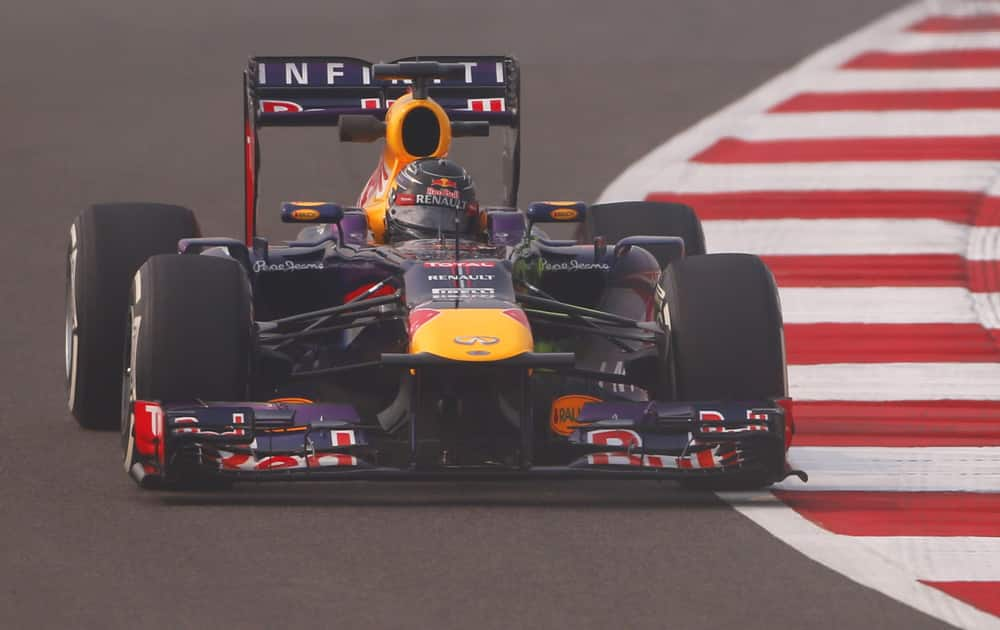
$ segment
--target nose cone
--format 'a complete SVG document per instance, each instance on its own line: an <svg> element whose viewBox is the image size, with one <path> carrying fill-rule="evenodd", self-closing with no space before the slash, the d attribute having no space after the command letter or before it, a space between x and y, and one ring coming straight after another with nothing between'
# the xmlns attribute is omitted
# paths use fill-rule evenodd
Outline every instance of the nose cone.
<svg viewBox="0 0 1000 630"><path fill-rule="evenodd" d="M426 319L418 326L411 325L410 353L427 353L451 360L473 362L487 362L507 359L533 350L533 339L521 309L447 309L436 311L437 315ZM411 320L419 313L426 309L419 309L411 313Z"/></svg>

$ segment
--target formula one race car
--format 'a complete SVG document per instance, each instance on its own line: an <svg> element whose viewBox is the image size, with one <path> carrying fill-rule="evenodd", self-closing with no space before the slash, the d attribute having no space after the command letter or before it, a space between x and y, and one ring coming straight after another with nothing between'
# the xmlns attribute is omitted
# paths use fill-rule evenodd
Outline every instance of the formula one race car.
<svg viewBox="0 0 1000 630"><path fill-rule="evenodd" d="M794 473L785 460L793 429L787 390L781 312L773 277L757 256L708 253L695 212L681 204L537 202L517 210L520 111L517 62L505 57L406 59L382 65L344 57L252 58L245 74L246 229L243 239L201 237L192 211L164 204L104 204L87 208L72 225L68 258L66 357L70 409L82 426L120 429L126 470L142 487L196 485L217 480L500 478L530 477L676 479L704 486L765 486ZM334 126L344 141L385 141L384 152L354 208L320 201L283 203L282 221L303 224L297 240L273 245L257 234L258 129L266 126ZM503 203L480 207L468 174L447 157L453 137L488 135L494 126L505 132ZM538 226L575 223L577 240L553 240Z"/></svg>

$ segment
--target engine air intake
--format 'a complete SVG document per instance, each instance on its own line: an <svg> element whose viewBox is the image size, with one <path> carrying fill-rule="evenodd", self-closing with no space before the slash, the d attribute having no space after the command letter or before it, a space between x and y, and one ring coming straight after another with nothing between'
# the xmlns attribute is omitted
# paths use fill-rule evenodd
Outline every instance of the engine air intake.
<svg viewBox="0 0 1000 630"><path fill-rule="evenodd" d="M403 146L406 152L415 157L428 157L435 153L440 141L441 128L437 117L431 109L426 107L414 107L408 112L402 123L402 136Z"/></svg>

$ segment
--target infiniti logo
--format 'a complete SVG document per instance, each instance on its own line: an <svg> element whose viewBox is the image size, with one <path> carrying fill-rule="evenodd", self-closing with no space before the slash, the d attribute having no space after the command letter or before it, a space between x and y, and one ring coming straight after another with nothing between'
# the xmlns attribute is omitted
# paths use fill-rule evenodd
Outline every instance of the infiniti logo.
<svg viewBox="0 0 1000 630"><path fill-rule="evenodd" d="M499 338L488 336L461 336L454 338L455 343L462 345L493 345L499 342Z"/></svg>

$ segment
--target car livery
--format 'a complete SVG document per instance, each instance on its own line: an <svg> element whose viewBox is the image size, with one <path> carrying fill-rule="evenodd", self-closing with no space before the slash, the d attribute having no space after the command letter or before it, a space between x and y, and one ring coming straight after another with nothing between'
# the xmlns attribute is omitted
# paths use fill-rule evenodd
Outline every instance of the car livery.
<svg viewBox="0 0 1000 630"><path fill-rule="evenodd" d="M543 229L549 225L584 226L591 214L610 210L574 201L533 202L518 210L520 100L518 64L511 57L410 58L383 65L346 57L261 57L251 59L244 76L246 201L244 238L180 237L175 254L150 251L133 279L129 300L115 307L128 313L119 393L124 468L145 488L199 480L491 478L654 478L763 486L795 473L784 459L794 428L784 378L784 351L774 283L760 261L719 255L685 256L685 235L664 232L615 238L553 240ZM412 160L448 156L453 138L487 135L497 127L505 134L503 198L495 206L457 207L480 218L478 237L385 243L385 214L393 179ZM294 242L271 243L257 233L260 129L273 126L339 126L342 141L385 142L380 158L353 208L330 202L286 202L281 220L302 226ZM81 305L74 292L90 290L74 271L68 291L67 366L87 358L75 349L86 340L76 325ZM770 362L766 370L753 362L759 353L711 349L715 336L762 343ZM426 193L434 199L396 199L392 202L446 205L459 200L454 181L440 177ZM71 392L71 407L83 423L85 395ZM699 317L693 310L724 312L727 318ZM758 279L748 284L737 279L744 271ZM764 319L746 309L774 310ZM125 247L106 239L104 248Z"/></svg>

